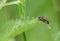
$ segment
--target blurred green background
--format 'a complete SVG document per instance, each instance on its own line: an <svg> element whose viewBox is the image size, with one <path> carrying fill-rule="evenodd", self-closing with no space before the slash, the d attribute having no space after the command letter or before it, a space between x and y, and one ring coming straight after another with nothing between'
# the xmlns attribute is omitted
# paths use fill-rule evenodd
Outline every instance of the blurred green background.
<svg viewBox="0 0 60 41"><path fill-rule="evenodd" d="M1 3L0 4L3 5L4 5L10 2L12 3L12 5L8 5L3 7L4 6L0 6L1 10L0 8L0 41L60 41L60 16L59 18L60 14L60 1L58 0L2 0L1 2L0 0ZM35 23L34 23L33 19L35 19L36 22L36 17L37 18L40 16L45 16L49 21L49 25L46 24L42 22L41 23L37 23L39 21L37 19L37 22L36 23ZM14 4L13 2L15 1L18 2L16 1L21 1L21 3ZM32 21L33 21L31 24L29 24L31 20ZM28 21L28 23L25 22ZM50 26L51 30L49 28ZM17 31L16 29L17 27ZM19 25L20 24L22 25ZM11 39L13 40L10 40Z"/></svg>

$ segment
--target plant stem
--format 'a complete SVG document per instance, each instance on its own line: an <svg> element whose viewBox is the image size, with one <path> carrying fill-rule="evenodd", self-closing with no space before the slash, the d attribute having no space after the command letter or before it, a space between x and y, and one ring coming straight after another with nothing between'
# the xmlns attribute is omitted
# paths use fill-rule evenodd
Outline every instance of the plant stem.
<svg viewBox="0 0 60 41"><path fill-rule="evenodd" d="M23 32L24 40L25 41L27 41L26 38L25 32Z"/></svg>
<svg viewBox="0 0 60 41"><path fill-rule="evenodd" d="M18 1L14 1L12 2L7 3L3 5L0 5L4 7L7 6L17 4L22 2Z"/></svg>

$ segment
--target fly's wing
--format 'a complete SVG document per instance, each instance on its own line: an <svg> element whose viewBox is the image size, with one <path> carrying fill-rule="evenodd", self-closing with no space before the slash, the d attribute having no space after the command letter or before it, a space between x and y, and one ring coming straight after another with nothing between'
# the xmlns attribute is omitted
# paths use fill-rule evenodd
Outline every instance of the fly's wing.
<svg viewBox="0 0 60 41"><path fill-rule="evenodd" d="M41 16L39 18L40 21L43 21L43 18L45 17Z"/></svg>
<svg viewBox="0 0 60 41"><path fill-rule="evenodd" d="M48 24L49 24L50 21L49 20L45 18L45 23Z"/></svg>

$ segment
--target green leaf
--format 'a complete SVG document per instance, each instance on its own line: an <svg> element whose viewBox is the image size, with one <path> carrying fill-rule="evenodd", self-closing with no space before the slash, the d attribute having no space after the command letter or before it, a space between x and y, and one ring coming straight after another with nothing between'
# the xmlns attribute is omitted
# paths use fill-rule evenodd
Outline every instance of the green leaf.
<svg viewBox="0 0 60 41"><path fill-rule="evenodd" d="M13 20L7 21L4 25L0 27L0 41L7 41L12 38L19 34L20 34L32 28L36 25L38 24L36 23L40 24L37 22L37 19L25 20L25 21L18 19L14 20L16 21Z"/></svg>

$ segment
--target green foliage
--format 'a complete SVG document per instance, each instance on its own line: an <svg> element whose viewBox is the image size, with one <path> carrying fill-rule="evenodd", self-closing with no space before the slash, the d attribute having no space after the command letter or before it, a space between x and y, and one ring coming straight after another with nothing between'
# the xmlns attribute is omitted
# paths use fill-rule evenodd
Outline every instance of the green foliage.
<svg viewBox="0 0 60 41"><path fill-rule="evenodd" d="M0 12L1 14L0 15L1 15L0 22L1 23L1 26L0 26L0 41L7 41L10 40L11 38L14 38L16 35L20 34L26 31L26 30L28 30L34 27L34 26L37 25L37 19L36 18L29 19L29 16L28 17L24 17L24 15L19 15L19 14L24 14L24 11L23 11L24 10L24 5L20 3L21 5L20 5L21 9L17 9L18 6L19 6L19 4L17 4L17 6L16 5L13 5L13 6L8 6L8 5L10 5L10 3L6 3L4 6L8 6L8 7L4 7L4 8L2 8L2 10L0 10ZM19 13L19 11L18 10L20 10L22 13ZM14 2L11 3L14 4ZM7 8L9 8L7 9ZM23 8L23 9L22 8ZM17 10L17 11L16 10ZM15 11L16 11L16 12ZM39 23L38 24L39 24Z"/></svg>
<svg viewBox="0 0 60 41"><path fill-rule="evenodd" d="M17 40L15 41L60 41L60 29L58 24L60 24L59 21L58 17L60 17L57 15L60 15L60 13L56 13L59 12L59 9L57 9L58 7L56 4L56 0L16 0L18 1L14 0L1 0L0 3L0 41L9 41L9 40L14 38L15 39ZM40 22L38 20L38 16L45 16L48 20L49 18L49 25L45 24L46 23ZM17 37L21 38L20 34L21 36L21 33L24 33L22 35L23 39L22 37L23 40L16 39L19 38Z"/></svg>
<svg viewBox="0 0 60 41"><path fill-rule="evenodd" d="M24 21L17 19L15 21L13 20L7 21L2 27L1 25L0 32L0 41L8 41L6 40L10 39L23 32L30 29L35 25L38 25L36 23L38 22L32 19L33 20L26 20Z"/></svg>

